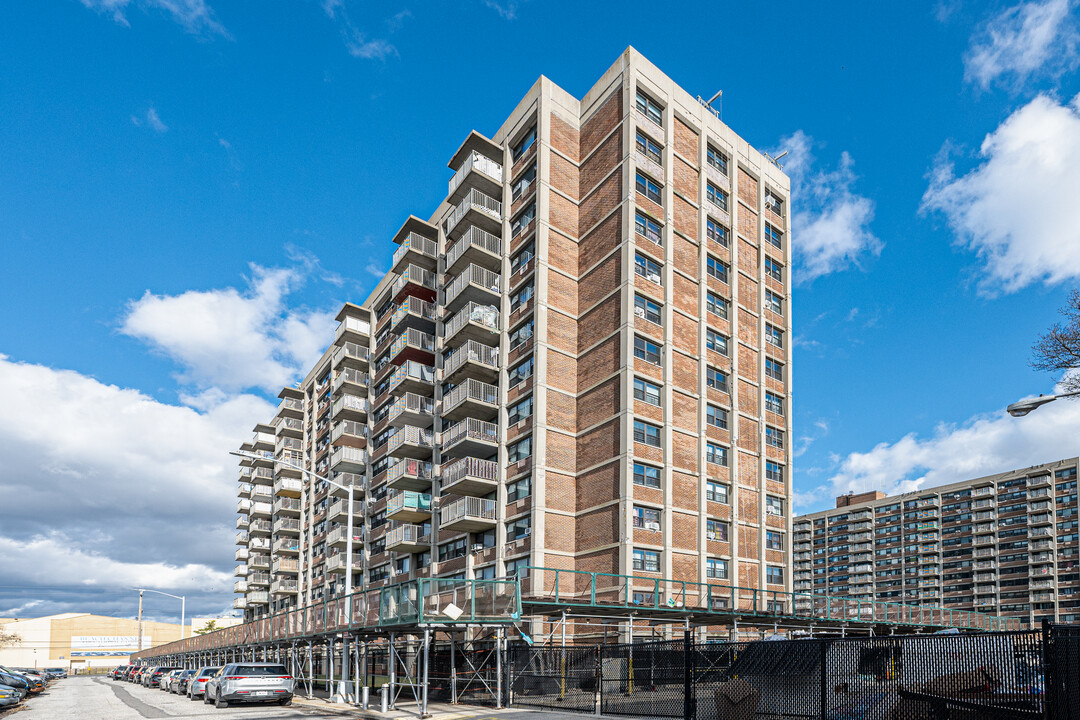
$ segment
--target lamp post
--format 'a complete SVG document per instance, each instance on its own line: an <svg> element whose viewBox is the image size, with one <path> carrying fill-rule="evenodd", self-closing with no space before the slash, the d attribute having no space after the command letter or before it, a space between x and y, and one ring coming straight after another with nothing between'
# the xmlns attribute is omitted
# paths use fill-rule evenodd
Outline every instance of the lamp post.
<svg viewBox="0 0 1080 720"><path fill-rule="evenodd" d="M1007 412L1014 417L1021 417L1025 416L1034 410L1057 399L1076 396L1080 396L1080 390L1071 392L1048 395L1044 395L1019 401L1012 404L1007 407Z"/></svg>
<svg viewBox="0 0 1080 720"><path fill-rule="evenodd" d="M231 455L248 459L272 459L277 464L284 465L348 493L346 531L347 535L345 585L344 591L346 600L346 616L351 624L352 612L353 537L354 531L354 496L352 487L343 485L292 462L276 458L271 454L264 455L247 451L230 451ZM349 682L350 666L348 659L348 636L344 635L343 643L342 680L335 695L335 701L345 701Z"/></svg>
<svg viewBox="0 0 1080 720"><path fill-rule="evenodd" d="M142 602L143 592L150 592L159 594L181 600L181 639L185 638L185 608L186 600L185 596L180 596L156 590L143 588L131 588L140 592L139 617L139 650L142 650Z"/></svg>

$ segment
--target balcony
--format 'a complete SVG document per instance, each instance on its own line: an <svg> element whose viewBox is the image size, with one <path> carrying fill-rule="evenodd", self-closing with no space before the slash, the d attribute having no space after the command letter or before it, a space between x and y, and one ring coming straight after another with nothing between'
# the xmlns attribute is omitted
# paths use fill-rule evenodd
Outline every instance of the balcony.
<svg viewBox="0 0 1080 720"><path fill-rule="evenodd" d="M1033 565L1041 565L1054 563L1055 556L1053 552L1042 552L1040 553L1035 553L1030 556L1030 563Z"/></svg>
<svg viewBox="0 0 1080 720"><path fill-rule="evenodd" d="M495 491L498 485L498 462L491 460L484 460L471 457L464 457L443 465L440 474L440 482L441 492L470 496L483 496Z"/></svg>
<svg viewBox="0 0 1080 720"><path fill-rule="evenodd" d="M1052 476L1047 472L1046 474L1041 474L1033 477L1029 477L1026 484L1028 488L1047 487L1052 486Z"/></svg>
<svg viewBox="0 0 1080 720"><path fill-rule="evenodd" d="M389 378L388 391L393 394L412 392L424 395L428 395L433 392L433 385L435 381L434 369L431 365L413 361L408 361L397 368Z"/></svg>
<svg viewBox="0 0 1080 720"><path fill-rule="evenodd" d="M364 448L367 444L367 428L365 424L354 420L342 420L334 425L331 436L331 442L334 446L341 447Z"/></svg>
<svg viewBox="0 0 1080 720"><path fill-rule="evenodd" d="M275 500L273 504L273 511L275 516L288 515L299 515L301 508L300 500L296 498L283 497Z"/></svg>
<svg viewBox="0 0 1080 720"><path fill-rule="evenodd" d="M457 423L443 433L441 449L443 453L455 457L469 456L474 457L485 457L491 455L497 450L499 439L498 425L472 418L467 418Z"/></svg>
<svg viewBox="0 0 1080 720"><path fill-rule="evenodd" d="M273 471L266 467L260 467L258 468L254 468L249 476L252 483L259 485L272 485L273 481Z"/></svg>
<svg viewBox="0 0 1080 720"><path fill-rule="evenodd" d="M246 561L249 555L249 551L247 547L243 546L237 548L234 554L234 560L241 561Z"/></svg>
<svg viewBox="0 0 1080 720"><path fill-rule="evenodd" d="M299 561L295 558L274 558L272 566L272 570L274 574L288 573L291 574L299 572Z"/></svg>
<svg viewBox="0 0 1080 720"><path fill-rule="evenodd" d="M477 187L492 195L502 194L503 169L500 163L474 150L466 157L465 161L449 181L448 202L454 203L460 198L472 187Z"/></svg>
<svg viewBox="0 0 1080 720"><path fill-rule="evenodd" d="M1053 533L1052 532L1052 528L1048 527L1037 527L1029 529L1029 537L1051 537Z"/></svg>
<svg viewBox="0 0 1080 720"><path fill-rule="evenodd" d="M253 573L249 573L248 578L249 589L253 586L268 586L270 581L270 576L268 572L255 572Z"/></svg>
<svg viewBox="0 0 1080 720"><path fill-rule="evenodd" d="M1053 516L1048 513L1041 513L1039 514L1030 516L1029 521L1029 525L1035 526L1044 525L1053 525Z"/></svg>
<svg viewBox="0 0 1080 720"><path fill-rule="evenodd" d="M327 545L333 547L346 545L349 537L346 527L338 527L333 529L328 533L326 541ZM353 538L354 544L363 542L363 526L353 528Z"/></svg>
<svg viewBox="0 0 1080 720"><path fill-rule="evenodd" d="M348 500L344 498L340 498L329 504L328 519L343 523L347 523L348 511ZM357 529L362 522L364 511L364 502L354 501L353 515L354 519L354 532L358 531Z"/></svg>
<svg viewBox="0 0 1080 720"><path fill-rule="evenodd" d="M246 598L235 598L233 601L233 605L234 609L245 609L248 607Z"/></svg>
<svg viewBox="0 0 1080 720"><path fill-rule="evenodd" d="M300 419L289 417L283 417L279 415L274 422L277 432L279 438L286 436L292 438L301 438L303 431L303 424Z"/></svg>
<svg viewBox="0 0 1080 720"><path fill-rule="evenodd" d="M431 398L411 393L407 393L397 398L391 406L388 415L388 424L395 427L402 427L408 425L427 428L433 424L434 402Z"/></svg>
<svg viewBox="0 0 1080 720"><path fill-rule="evenodd" d="M343 388L354 394L366 396L370 379L368 374L355 368L343 367L336 372L332 384L332 391L335 395L343 393Z"/></svg>
<svg viewBox="0 0 1080 720"><path fill-rule="evenodd" d="M364 496L365 488L365 478L362 473L342 472L333 472L330 477L334 482L351 490L354 496L359 499ZM344 490L333 485L331 485L329 490L331 495L339 497L347 497L350 490Z"/></svg>
<svg viewBox="0 0 1080 720"><path fill-rule="evenodd" d="M973 497L985 497L993 495L994 491L994 486L988 486L987 487L983 487L975 488L972 492Z"/></svg>
<svg viewBox="0 0 1080 720"><path fill-rule="evenodd" d="M406 297L413 296L432 303L437 296L436 285L436 276L434 272L423 267L411 264L402 271L393 283L391 291L392 300L396 304L401 304Z"/></svg>
<svg viewBox="0 0 1080 720"><path fill-rule="evenodd" d="M1045 488L1039 489L1031 490L1028 494L1029 500L1036 500L1042 498L1053 501L1053 495L1051 490Z"/></svg>
<svg viewBox="0 0 1080 720"><path fill-rule="evenodd" d="M300 531L300 520L296 518L280 518L274 522L273 530L275 534L282 534L299 535Z"/></svg>
<svg viewBox="0 0 1080 720"><path fill-rule="evenodd" d="M996 599L992 598L976 598L974 602L974 607L979 608L991 608L996 606Z"/></svg>
<svg viewBox="0 0 1080 720"><path fill-rule="evenodd" d="M245 577L248 573L248 567L246 563L238 565L234 568L234 576L239 577Z"/></svg>
<svg viewBox="0 0 1080 720"><path fill-rule="evenodd" d="M473 417L484 420L491 420L497 417L498 411L499 388L470 378L448 392L443 398L441 415L445 420L452 421L467 417Z"/></svg>
<svg viewBox="0 0 1080 720"><path fill-rule="evenodd" d="M436 312L437 307L434 303L425 301L414 297L408 297L393 311L387 330L393 333L401 333L410 328L429 334L434 332L437 313Z"/></svg>
<svg viewBox="0 0 1080 720"><path fill-rule="evenodd" d="M392 341L386 356L389 363L400 365L408 361L415 361L427 365L433 365L435 348L434 336L414 328L406 328L401 334L389 336Z"/></svg>
<svg viewBox="0 0 1080 720"><path fill-rule="evenodd" d="M274 434L267 432L256 431L253 435L252 443L253 447L256 452L272 450L274 448L275 440Z"/></svg>
<svg viewBox="0 0 1080 720"><path fill-rule="evenodd" d="M248 606L255 605L265 605L269 604L269 594L265 591L254 591L247 594L247 602Z"/></svg>
<svg viewBox="0 0 1080 720"><path fill-rule="evenodd" d="M1031 577L1040 577L1053 576L1054 572L1054 567L1051 565L1045 565L1031 568L1029 575Z"/></svg>
<svg viewBox="0 0 1080 720"><path fill-rule="evenodd" d="M419 491L427 490L431 488L433 476L433 467L431 462L414 459L402 459L389 466L386 483L388 488Z"/></svg>
<svg viewBox="0 0 1080 720"><path fill-rule="evenodd" d="M337 447L331 455L330 466L333 471L338 472L363 472L368 462L368 456L367 451L351 447Z"/></svg>
<svg viewBox="0 0 1080 720"><path fill-rule="evenodd" d="M249 539L248 547L250 552L253 553L263 551L269 551L271 547L271 544L269 536L269 531L268 529L265 536L257 537L253 537ZM270 523L266 521L266 526L270 526Z"/></svg>
<svg viewBox="0 0 1080 720"><path fill-rule="evenodd" d="M291 537L283 537L277 539L273 544L273 553L280 555L299 555L299 539Z"/></svg>
<svg viewBox="0 0 1080 720"><path fill-rule="evenodd" d="M1041 551L1051 549L1055 546L1053 540L1038 540L1030 543L1029 548L1030 551Z"/></svg>
<svg viewBox="0 0 1080 720"><path fill-rule="evenodd" d="M332 367L336 369L340 367L349 367L361 370L366 370L369 363L369 350L366 344L362 344L353 342L346 342L335 350L332 357Z"/></svg>
<svg viewBox="0 0 1080 720"><path fill-rule="evenodd" d="M468 226L475 226L493 234L501 235L502 225L502 206L501 202L477 189L473 188L466 193L446 221L445 230L448 238L457 239Z"/></svg>
<svg viewBox="0 0 1080 720"><path fill-rule="evenodd" d="M441 377L444 382L453 381L459 383L467 379L475 379L489 382L498 378L499 366L499 348L485 345L473 340L469 340L451 353L444 361Z"/></svg>
<svg viewBox="0 0 1080 720"><path fill-rule="evenodd" d="M449 281L445 289L444 307L446 313L452 313L467 303L488 304L494 305L499 303L502 291L501 276L497 273L475 264L470 264L458 275Z"/></svg>
<svg viewBox="0 0 1080 720"><path fill-rule="evenodd" d="M343 552L329 557L326 562L326 568L327 572L336 573L344 573L346 568L346 554ZM353 568L354 572L359 571L363 569L363 560L358 553L354 553L353 562Z"/></svg>
<svg viewBox="0 0 1080 720"><path fill-rule="evenodd" d="M260 553L251 553L247 561L248 575L252 575L251 571L259 569L269 569L270 565L270 558L268 554Z"/></svg>
<svg viewBox="0 0 1080 720"><path fill-rule="evenodd" d="M402 524L390 529L386 536L386 549L397 552L417 553L429 550L431 545L430 530L425 526L410 524Z"/></svg>
<svg viewBox="0 0 1080 720"><path fill-rule="evenodd" d="M432 502L430 494L411 491L397 491L388 495L386 509L386 518L398 522L422 522L430 519L432 514Z"/></svg>
<svg viewBox="0 0 1080 720"><path fill-rule="evenodd" d="M271 583L270 590L271 594L278 595L296 595L298 592L298 582L295 580L276 580Z"/></svg>
<svg viewBox="0 0 1080 720"><path fill-rule="evenodd" d="M447 504L440 509L440 531L457 532L461 531L474 532L484 531L496 527L496 504L494 500L471 497L464 497Z"/></svg>
<svg viewBox="0 0 1080 720"><path fill-rule="evenodd" d="M355 421L365 421L369 408L369 404L366 399L353 395L343 395L333 402L332 416L335 420L342 419L351 419Z"/></svg>
<svg viewBox="0 0 1080 720"><path fill-rule="evenodd" d="M471 227L450 247L446 257L446 272L452 274L456 273L468 263L474 263L492 270L498 271L501 267L502 261L502 241L499 236L489 233L477 227Z"/></svg>
<svg viewBox="0 0 1080 720"><path fill-rule="evenodd" d="M918 508L924 508L937 507L939 504L938 498L935 496L933 497L921 498L917 501L916 506Z"/></svg>
<svg viewBox="0 0 1080 720"><path fill-rule="evenodd" d="M367 344L371 330L370 323L355 317L347 316L340 321L335 333L335 339L334 344L339 346L345 343Z"/></svg>
<svg viewBox="0 0 1080 720"><path fill-rule="evenodd" d="M469 303L447 321L444 330L444 345L449 347L452 340L458 344L471 340L483 342L497 341L500 332L499 317L499 312L494 306Z"/></svg>
<svg viewBox="0 0 1080 720"><path fill-rule="evenodd" d="M274 484L274 493L276 497L299 498L302 491L302 481L294 478L278 478Z"/></svg>
<svg viewBox="0 0 1080 720"><path fill-rule="evenodd" d="M272 506L270 502L252 502L248 511L249 519L258 518L269 518L272 513Z"/></svg>
<svg viewBox="0 0 1080 720"><path fill-rule="evenodd" d="M246 515L249 511L252 503L250 499L242 498L237 501L236 511L238 514L242 514Z"/></svg>
<svg viewBox="0 0 1080 720"><path fill-rule="evenodd" d="M436 242L415 232L409 232L402 240L392 259L392 271L399 272L408 265L413 264L433 269L437 265L438 251L438 246Z"/></svg>
<svg viewBox="0 0 1080 720"><path fill-rule="evenodd" d="M433 447L433 432L429 429L411 426L404 426L391 436L387 444L387 454L392 457L425 459L430 458Z"/></svg>

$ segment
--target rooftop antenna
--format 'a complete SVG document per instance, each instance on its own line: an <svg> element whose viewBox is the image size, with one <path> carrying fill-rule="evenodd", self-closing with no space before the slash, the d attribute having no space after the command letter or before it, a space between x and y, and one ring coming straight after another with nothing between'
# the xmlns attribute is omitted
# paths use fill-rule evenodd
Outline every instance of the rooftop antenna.
<svg viewBox="0 0 1080 720"><path fill-rule="evenodd" d="M705 100L700 96L697 97L698 101L710 110L717 118L722 120L722 90L718 90L714 95L707 100ZM719 98L721 100L719 109L713 108L712 103Z"/></svg>

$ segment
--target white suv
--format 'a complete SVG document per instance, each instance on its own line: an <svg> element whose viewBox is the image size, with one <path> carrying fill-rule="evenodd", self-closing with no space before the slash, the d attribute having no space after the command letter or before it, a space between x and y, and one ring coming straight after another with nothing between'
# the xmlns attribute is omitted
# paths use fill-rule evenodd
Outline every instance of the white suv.
<svg viewBox="0 0 1080 720"><path fill-rule="evenodd" d="M217 708L228 707L229 702L250 702L277 703L281 705L291 705L294 690L295 680L283 665L275 663L227 663L206 682L204 698L205 703L213 702Z"/></svg>

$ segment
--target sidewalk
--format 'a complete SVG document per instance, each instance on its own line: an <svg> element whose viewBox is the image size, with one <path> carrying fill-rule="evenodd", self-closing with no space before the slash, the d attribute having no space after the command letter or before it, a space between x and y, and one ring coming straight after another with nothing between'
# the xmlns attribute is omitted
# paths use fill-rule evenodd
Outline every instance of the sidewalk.
<svg viewBox="0 0 1080 720"><path fill-rule="evenodd" d="M353 718L363 718L369 720L383 720L412 719L421 717L415 702L401 703L399 708L383 713L378 711L378 694L373 694L373 709L364 710L358 706L331 703L328 698L316 697L310 700L299 695L294 696L294 705ZM429 702L429 716L435 720L466 720L493 717L527 715L537 711L533 709L515 708L494 709L471 705L457 705ZM560 718L581 718L582 714L568 714L546 711L543 716L551 720L560 720Z"/></svg>

